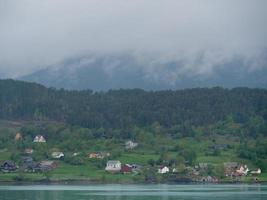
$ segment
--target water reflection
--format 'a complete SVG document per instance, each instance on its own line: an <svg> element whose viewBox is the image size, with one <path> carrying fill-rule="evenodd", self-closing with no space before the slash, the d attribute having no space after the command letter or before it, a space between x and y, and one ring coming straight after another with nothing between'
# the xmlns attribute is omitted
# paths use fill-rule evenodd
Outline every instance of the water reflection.
<svg viewBox="0 0 267 200"><path fill-rule="evenodd" d="M0 200L15 200L19 199L36 200L86 200L90 199L95 200L151 200L149 199L158 200L172 200L176 199L187 200L241 200L256 200L267 199L267 185L88 185L77 185L73 186L69 185L40 185L38 186L0 186Z"/></svg>

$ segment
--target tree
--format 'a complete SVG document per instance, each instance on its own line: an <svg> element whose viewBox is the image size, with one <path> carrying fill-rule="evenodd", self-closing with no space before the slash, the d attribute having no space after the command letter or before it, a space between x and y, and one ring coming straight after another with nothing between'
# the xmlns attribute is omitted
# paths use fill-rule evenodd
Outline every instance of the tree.
<svg viewBox="0 0 267 200"><path fill-rule="evenodd" d="M193 165L197 157L196 152L192 149L185 149L181 151L180 154L188 163L188 164Z"/></svg>

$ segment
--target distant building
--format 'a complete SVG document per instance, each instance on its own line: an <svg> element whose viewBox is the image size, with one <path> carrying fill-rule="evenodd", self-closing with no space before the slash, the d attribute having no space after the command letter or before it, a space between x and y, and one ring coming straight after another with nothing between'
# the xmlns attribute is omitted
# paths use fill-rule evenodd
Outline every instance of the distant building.
<svg viewBox="0 0 267 200"><path fill-rule="evenodd" d="M125 144L125 149L133 149L138 146L138 143L132 142L134 141L128 140L130 141L126 141Z"/></svg>
<svg viewBox="0 0 267 200"><path fill-rule="evenodd" d="M64 153L62 152L52 152L51 157L52 155L52 158L56 159L60 159L64 157Z"/></svg>
<svg viewBox="0 0 267 200"><path fill-rule="evenodd" d="M21 157L21 159L22 163L26 163L33 162L33 161L32 157L28 156L25 156Z"/></svg>
<svg viewBox="0 0 267 200"><path fill-rule="evenodd" d="M22 139L22 134L20 133L16 133L15 137L15 141L23 140Z"/></svg>
<svg viewBox="0 0 267 200"><path fill-rule="evenodd" d="M7 160L3 162L0 166L1 171L5 172L9 172L16 171L18 168L14 162L9 160Z"/></svg>
<svg viewBox="0 0 267 200"><path fill-rule="evenodd" d="M22 166L21 169L26 172L35 172L38 166L38 163L34 162L32 158L28 156L25 156L21 158L22 162Z"/></svg>
<svg viewBox="0 0 267 200"><path fill-rule="evenodd" d="M208 169L208 163L200 163L196 165L195 164L194 168L199 171L206 171L204 170Z"/></svg>
<svg viewBox="0 0 267 200"><path fill-rule="evenodd" d="M237 175L241 176L246 175L247 175L247 174L249 170L247 166L245 165L240 165L237 169L236 171Z"/></svg>
<svg viewBox="0 0 267 200"><path fill-rule="evenodd" d="M40 168L38 167L38 163L33 161L31 162L29 162L23 163L22 170L26 172L36 172L40 171Z"/></svg>
<svg viewBox="0 0 267 200"><path fill-rule="evenodd" d="M45 138L41 135L37 135L37 137L36 135L33 141L35 143L45 143L46 142Z"/></svg>
<svg viewBox="0 0 267 200"><path fill-rule="evenodd" d="M225 168L232 169L236 169L238 167L238 163L236 162L225 162L224 165Z"/></svg>
<svg viewBox="0 0 267 200"><path fill-rule="evenodd" d="M236 162L227 162L225 163L224 164L225 176L228 177L236 176L236 171L238 167L239 164Z"/></svg>
<svg viewBox="0 0 267 200"><path fill-rule="evenodd" d="M131 173L133 171L132 166L128 164L125 164L121 166L121 172L124 173Z"/></svg>
<svg viewBox="0 0 267 200"><path fill-rule="evenodd" d="M24 153L27 154L32 154L34 150L32 148L28 148L24 150Z"/></svg>
<svg viewBox="0 0 267 200"><path fill-rule="evenodd" d="M46 171L54 169L57 167L57 163L55 161L51 161L47 160L45 161L41 161L38 165L38 170L42 171Z"/></svg>
<svg viewBox="0 0 267 200"><path fill-rule="evenodd" d="M52 170L56 168L57 167L57 163L54 161L49 161L45 160L47 161L42 161L38 163L33 161L29 162L24 162L22 168L25 172L43 172Z"/></svg>
<svg viewBox="0 0 267 200"><path fill-rule="evenodd" d="M121 162L117 160L111 160L107 162L105 170L109 172L120 172L121 168Z"/></svg>
<svg viewBox="0 0 267 200"><path fill-rule="evenodd" d="M98 159L102 159L106 157L110 156L110 153L106 152L92 152L90 153L89 154L89 158L91 159L95 159L93 158Z"/></svg>
<svg viewBox="0 0 267 200"><path fill-rule="evenodd" d="M250 172L252 175L257 175L261 174L261 169L259 167L258 169Z"/></svg>
<svg viewBox="0 0 267 200"><path fill-rule="evenodd" d="M169 168L166 166L162 166L158 169L158 173L163 174L164 174L169 172Z"/></svg>
<svg viewBox="0 0 267 200"><path fill-rule="evenodd" d="M213 183L217 183L218 182L218 178L210 176L205 176L207 177L202 177L200 181L203 182Z"/></svg>
<svg viewBox="0 0 267 200"><path fill-rule="evenodd" d="M74 156L74 157L79 155L81 153L79 152L75 152L71 155L73 156Z"/></svg>

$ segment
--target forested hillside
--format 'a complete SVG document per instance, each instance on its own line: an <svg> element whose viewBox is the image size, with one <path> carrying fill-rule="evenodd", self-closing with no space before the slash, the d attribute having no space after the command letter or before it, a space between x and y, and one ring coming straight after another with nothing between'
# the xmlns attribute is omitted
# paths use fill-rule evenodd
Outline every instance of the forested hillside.
<svg viewBox="0 0 267 200"><path fill-rule="evenodd" d="M212 175L224 179L224 162L237 162L249 165L253 169L261 168L264 173L260 176L260 180L266 180L267 160L267 90L261 89L238 88L232 89L214 88L190 89L175 91L163 91L151 92L138 89L126 90L113 90L105 92L57 90L33 83L10 80L1 80L0 85L0 152L0 161L11 160L19 164L26 148L32 148L35 152L31 155L36 162L48 159L53 159L50 154L54 151L62 151L65 155L64 159L60 161L60 167L51 173L54 178L68 179L93 178L104 181L107 174L104 170L107 159L119 160L124 163L137 163L152 170L144 170L134 179L144 181L148 177L160 181L173 179L177 180L186 177L193 181L194 177L185 168L194 166L199 163L209 163L209 168L198 177ZM178 175L163 177L156 175L157 167L162 165L175 166L180 170ZM0 173L0 180L25 180L25 178L41 180L42 176L36 174L29 178L29 174L19 175L15 173L10 176ZM110 152L111 157L97 160L88 159L88 152ZM139 144L136 149L130 150L123 148L126 140L133 140ZM34 143L33 138L41 133L47 140L44 144ZM123 179L132 180L131 175L119 178L115 175L110 175L107 180L119 180ZM14 139L17 132L22 133L22 138L18 141ZM79 156L73 157L74 152L79 152Z"/></svg>
<svg viewBox="0 0 267 200"><path fill-rule="evenodd" d="M73 125L77 125L90 128L97 128L101 127L110 128L127 128L135 126L142 127L148 126L156 122L162 126L168 128L179 125L185 128L193 126L199 126L211 124L230 117L237 123L246 123L253 117L266 121L267 117L267 90L263 89L253 89L243 88L225 89L217 87L208 89L206 88L201 88L172 91L146 91L138 89L124 90L111 90L107 92L79 91L74 91L58 90L51 88L47 88L37 84L11 80L0 80L0 118L11 120L52 120L66 122Z"/></svg>

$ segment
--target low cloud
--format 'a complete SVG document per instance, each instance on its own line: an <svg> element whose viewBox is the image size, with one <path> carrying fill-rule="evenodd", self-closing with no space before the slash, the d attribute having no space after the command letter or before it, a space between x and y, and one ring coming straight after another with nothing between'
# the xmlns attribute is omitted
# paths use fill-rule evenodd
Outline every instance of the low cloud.
<svg viewBox="0 0 267 200"><path fill-rule="evenodd" d="M83 54L88 51L98 53L109 53L130 51L138 55L138 59L148 63L145 69L148 78L162 78L175 81L180 76L185 74L208 75L212 73L215 68L234 59L241 58L245 64L246 68L253 71L266 66L267 32L266 22L267 18L267 0L206 0L202 1L192 0L155 0L113 0L107 1L91 0L87 1L79 0L48 0L44 1L28 0L21 1L9 0L0 0L0 71L12 77L28 73L48 66L75 55ZM161 63L174 61L176 67L170 69L163 69ZM164 70L166 76L158 77L159 72ZM112 66L110 65L108 70L112 70Z"/></svg>

